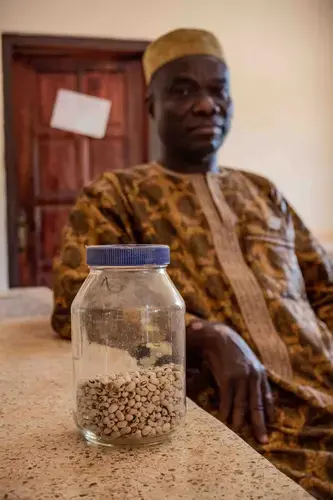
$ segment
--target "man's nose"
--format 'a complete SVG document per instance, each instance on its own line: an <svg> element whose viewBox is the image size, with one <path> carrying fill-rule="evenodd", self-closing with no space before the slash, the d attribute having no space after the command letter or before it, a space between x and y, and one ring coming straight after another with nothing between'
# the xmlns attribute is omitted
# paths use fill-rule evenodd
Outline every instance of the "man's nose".
<svg viewBox="0 0 333 500"><path fill-rule="evenodd" d="M208 116L211 116L220 112L221 112L221 108L220 107L213 98L213 97L208 94L203 94L198 98L193 107L193 110L196 114Z"/></svg>

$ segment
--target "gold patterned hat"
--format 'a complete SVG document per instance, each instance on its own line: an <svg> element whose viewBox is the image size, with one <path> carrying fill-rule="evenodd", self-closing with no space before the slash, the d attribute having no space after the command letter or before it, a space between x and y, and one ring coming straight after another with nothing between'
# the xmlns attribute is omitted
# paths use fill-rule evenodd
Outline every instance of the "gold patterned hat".
<svg viewBox="0 0 333 500"><path fill-rule="evenodd" d="M223 50L217 38L211 33L207 31L198 29L177 29L166 34L158 38L147 47L143 57L143 67L147 85L149 84L155 72L163 66L168 63L179 58L191 55L208 55L213 56L225 62Z"/></svg>

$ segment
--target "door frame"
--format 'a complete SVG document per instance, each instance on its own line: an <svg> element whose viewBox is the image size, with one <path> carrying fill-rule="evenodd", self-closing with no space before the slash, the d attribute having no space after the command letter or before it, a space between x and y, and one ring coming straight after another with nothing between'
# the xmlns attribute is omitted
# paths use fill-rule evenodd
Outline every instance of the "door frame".
<svg viewBox="0 0 333 500"><path fill-rule="evenodd" d="M19 266L19 247L17 226L19 212L18 187L18 171L16 157L14 126L14 111L12 99L13 78L12 69L12 62L15 55L23 53L27 55L31 54L35 55L60 55L65 51L74 53L89 51L111 54L122 57L141 60L143 53L150 42L146 40L132 40L80 37L25 35L10 33L3 33L2 38L3 77L4 121L4 162L6 181L7 236L8 268L9 287L15 287L20 285Z"/></svg>

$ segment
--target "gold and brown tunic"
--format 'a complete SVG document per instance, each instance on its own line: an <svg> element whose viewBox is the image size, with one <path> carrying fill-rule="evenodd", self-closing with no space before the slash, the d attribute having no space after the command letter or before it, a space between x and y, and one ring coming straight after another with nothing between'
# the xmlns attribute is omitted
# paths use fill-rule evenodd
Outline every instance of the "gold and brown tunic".
<svg viewBox="0 0 333 500"><path fill-rule="evenodd" d="M333 498L333 267L328 257L284 198L269 181L256 175L231 169L222 169L219 173L193 176L179 175L153 163L124 171L105 174L85 190L76 203L64 232L61 255L55 262L55 304L52 322L54 329L65 338L70 338L70 305L88 272L85 262L85 245L128 243L167 244L171 247L170 276L186 302L188 322L194 317L226 323L239 333L263 362L268 372L275 396L277 412L276 424L272 427L269 445L258 446L245 428L243 437L277 466L318 498ZM203 407L218 417L215 388L206 385L203 375L199 384L189 384L190 396Z"/></svg>

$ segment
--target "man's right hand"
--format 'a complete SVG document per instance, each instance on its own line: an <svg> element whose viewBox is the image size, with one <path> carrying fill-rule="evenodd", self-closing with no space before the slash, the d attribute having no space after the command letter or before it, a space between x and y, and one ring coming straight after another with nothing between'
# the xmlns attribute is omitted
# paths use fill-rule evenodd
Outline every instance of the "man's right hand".
<svg viewBox="0 0 333 500"><path fill-rule="evenodd" d="M219 389L220 401L220 410L221 420L226 423L230 423L235 432L239 432L245 422L246 415L249 414L254 436L260 444L268 443L268 436L266 422L272 422L274 417L274 403L265 368L242 338L230 328L222 324L216 324L199 320L191 323L187 330L187 337L194 341L206 361Z"/></svg>

